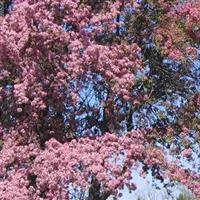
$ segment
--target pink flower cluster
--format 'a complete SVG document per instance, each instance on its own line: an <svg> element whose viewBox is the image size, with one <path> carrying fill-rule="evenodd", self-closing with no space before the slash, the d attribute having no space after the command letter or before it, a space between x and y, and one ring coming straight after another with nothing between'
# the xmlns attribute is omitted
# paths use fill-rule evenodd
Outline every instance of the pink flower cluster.
<svg viewBox="0 0 200 200"><path fill-rule="evenodd" d="M200 39L199 23L200 15L200 1L199 0L195 1L187 1L181 2L177 1L173 6L173 3L166 3L162 1L159 1L163 7L166 13L165 18L164 16L162 22L159 26L155 27L155 40L157 40L157 45L160 46L164 54L168 56L170 59L177 60L184 60L186 56L191 56L194 60L197 55L197 50L194 46L194 43Z"/></svg>
<svg viewBox="0 0 200 200"><path fill-rule="evenodd" d="M183 168L177 166L176 164L172 163L173 164L169 164L168 169L167 176L171 177L173 180L178 181L179 181L193 191L196 196L199 197L200 197L200 189L199 191L200 185L200 176L195 174L196 173L187 170Z"/></svg>
<svg viewBox="0 0 200 200"><path fill-rule="evenodd" d="M133 86L135 82L134 73L133 73L136 69L141 68L142 64L139 57L140 49L135 43L131 45L117 45L113 46L93 45L89 46L83 53L83 60L85 67L87 71L95 72L100 74L110 86L114 92L120 95L125 99L128 99L130 95L129 89Z"/></svg>
<svg viewBox="0 0 200 200"><path fill-rule="evenodd" d="M181 153L182 156L185 157L190 157L192 153L192 149L190 148L183 150Z"/></svg>
<svg viewBox="0 0 200 200"><path fill-rule="evenodd" d="M94 178L100 185L99 191L103 194L115 195L116 197L122 195L117 191L125 186L132 190L136 189L134 177L132 177L132 170L139 167L138 162L143 161L147 166L152 167L156 165L160 167L160 174L165 175L171 179L179 181L189 187L198 196L200 195L198 190L199 184L199 177L194 174L188 173L178 166L167 161L161 148L150 147L145 139L147 132L137 130L129 132L124 137L119 137L114 134L108 133L100 137L87 137L76 139L62 144L54 139L49 140L46 144L46 148L42 151L37 143L24 144L24 142L19 140L17 132L13 131L11 135L5 136L3 148L0 154L0 194L3 199L8 200L12 197L15 200L31 199L46 200L60 198L68 200L71 193L75 190L81 188L82 191L89 192L94 183ZM188 155L188 151L191 153L190 149L184 153L184 157ZM141 171L142 175L146 171Z"/></svg>
<svg viewBox="0 0 200 200"><path fill-rule="evenodd" d="M107 133L103 136L96 139L84 138L73 140L69 143L61 144L53 139L47 143L47 149L37 157L32 167L32 171L37 177L37 184L38 188L46 188L48 194L47 195L49 199L55 197L55 190L59 192L59 182L62 182L66 186L60 189L63 190L71 190L67 186L71 183L73 183L74 187L80 187L84 190L88 190L92 183L90 179L94 176L101 185L101 192L104 193L108 192L111 194L116 193L116 191L124 185L131 186L131 171L135 164L134 160L141 159L145 153L143 137L143 132L134 131L129 133L124 137L120 138L113 134Z"/></svg>
<svg viewBox="0 0 200 200"><path fill-rule="evenodd" d="M95 138L82 138L75 140L75 139L68 143L62 144L54 139L49 140L45 150L41 151L36 144L30 143L29 145L21 144L17 141L17 136L15 130L10 136L6 136L4 145L0 155L0 194L3 199L7 200L11 198L18 200L29 199L36 199L40 200L45 199L53 199L57 198L61 195L64 199L68 199L68 194L72 188L70 186L72 183L74 188L79 187L86 191L92 186L92 177L95 177L100 184L101 182L101 192L104 193L116 194L117 190L125 185L130 188L134 185L131 180L131 171L134 166L135 168L135 160L139 160L143 158L145 154L144 141L144 132L138 131L132 131L125 136L120 138L113 134L107 133L104 136ZM30 180L31 175L35 177L35 180ZM13 195L15 191L16 196Z"/></svg>

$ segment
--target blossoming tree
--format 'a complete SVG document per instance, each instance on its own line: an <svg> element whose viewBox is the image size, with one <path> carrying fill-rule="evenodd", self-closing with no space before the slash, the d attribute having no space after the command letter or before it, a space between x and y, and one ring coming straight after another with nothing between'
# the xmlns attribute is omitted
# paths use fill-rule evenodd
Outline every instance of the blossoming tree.
<svg viewBox="0 0 200 200"><path fill-rule="evenodd" d="M132 177L132 170L136 170L143 176L151 171L154 178L161 181L166 188L174 182L179 182L191 189L196 196L200 197L200 183L198 153L200 133L199 113L200 99L199 86L198 47L200 40L200 1L155 0L42 0L16 0L6 1L4 16L0 16L0 199L5 200L105 200L112 196L117 199L121 196L120 190L126 187L133 192L137 186L137 180ZM193 165L192 169L184 165L185 161Z"/></svg>

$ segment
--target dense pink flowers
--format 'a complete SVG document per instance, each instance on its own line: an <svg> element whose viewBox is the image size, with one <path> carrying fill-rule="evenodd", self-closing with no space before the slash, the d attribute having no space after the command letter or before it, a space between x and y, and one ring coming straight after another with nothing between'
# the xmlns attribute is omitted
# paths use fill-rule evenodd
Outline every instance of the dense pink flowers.
<svg viewBox="0 0 200 200"><path fill-rule="evenodd" d="M192 152L192 149L190 148L183 150L181 153L182 156L185 157L190 157Z"/></svg>
<svg viewBox="0 0 200 200"><path fill-rule="evenodd" d="M200 185L200 178L199 176L192 173L187 170L176 166L177 165L171 164L169 166L169 171L167 172L167 176L169 176L175 180L175 181L179 181L183 184L185 185L192 190L197 197L199 197L200 195L200 189L199 191Z"/></svg>
<svg viewBox="0 0 200 200"><path fill-rule="evenodd" d="M106 193L115 194L116 190L124 185L131 186L131 171L136 163L131 161L141 159L145 156L144 139L144 133L140 131L134 131L129 133L124 137L120 138L113 134L107 133L104 136L95 138L82 138L75 140L73 140L69 143L62 144L54 139L49 140L45 151L40 152L37 147L32 144L25 146L16 146L13 143L15 138L8 138L6 143L4 145L1 154L1 177L3 177L0 187L0 192L1 196L5 194L5 200L9 199L10 196L6 196L7 193L12 196L10 191L13 186L20 194L22 189L22 196L14 197L20 200L24 198L34 199L34 198L38 199L40 197L31 197L32 193L37 196L44 192L46 197L43 199L52 199L58 197L63 193L65 195L64 199L67 199L67 195L73 187L77 188L79 187L87 191L91 184L91 178L95 177L100 184L102 193ZM32 173L36 178L36 188L34 188L29 177ZM10 178L14 182L7 182ZM23 186L20 190L21 185L24 180ZM31 159L36 157L35 161ZM7 175L9 178L4 179ZM69 186L72 182L73 186ZM7 187L6 191L3 187Z"/></svg>
<svg viewBox="0 0 200 200"><path fill-rule="evenodd" d="M136 189L134 177L131 176L132 169L138 169L136 161L143 160L149 166L159 165L161 168L160 172L174 179L175 178L185 184L190 188L198 195L197 182L186 180L185 176L189 177L190 175L181 170L174 172L174 170L178 170L175 165L166 160L161 149L154 147L149 147L145 148L145 132L137 131L133 131L122 137L117 137L116 135L108 133L101 137L91 138L87 137L73 140L69 143L62 144L54 139L49 140L46 145L46 149L42 151L38 149L37 145L33 144L26 146L17 146L13 143L16 137L8 138L1 152L1 161L0 165L1 169L0 194L6 200L12 197L17 200L30 199L52 199L62 197L66 200L74 189L80 189L86 192L92 185L92 179L95 178L97 182L101 184L100 190L103 194L107 193L115 195L119 195L117 190L126 186L132 190ZM188 155L188 150L186 155L186 151L182 152L183 157ZM79 195L75 193L74 195Z"/></svg>
<svg viewBox="0 0 200 200"><path fill-rule="evenodd" d="M153 92L148 86L155 88L157 73L160 69L146 70L145 67L149 68L163 65L163 58L170 59L174 61L183 61L189 57L195 58L197 54L194 44L200 40L199 28L200 12L200 1L154 1L149 1L145 9L153 10L158 7L158 15L144 13L141 2L134 0L99 1L95 0L15 0L11 12L0 18L0 108L0 200L70 200L73 195L78 198L81 194L84 200L105 200L112 195L118 197L122 195L118 191L126 187L131 191L135 190L137 186L136 180L132 176L132 169L140 171L141 176L145 176L150 169L154 172L154 177L160 179L166 177L184 184L194 192L199 198L200 176L190 171L186 171L177 164L169 161L165 151L164 144L167 139L171 141L175 138L187 139L190 129L182 125L176 130L169 126L151 132L141 128L133 130L133 122L138 121L133 117L134 112L143 109L143 104L152 106L157 100L152 97ZM187 147L174 150L184 157L190 158L192 154L192 148ZM200 107L200 96L198 92L192 99L196 109ZM154 62L146 55L152 50L156 57L155 51L159 53L159 58ZM140 74L153 73L157 72L150 77L141 78ZM155 112L149 119L153 123ZM142 19L142 24L137 22Z"/></svg>
<svg viewBox="0 0 200 200"><path fill-rule="evenodd" d="M120 164L120 151L117 149L120 147L120 143L109 140L109 135L105 135L105 137L96 140L84 139L80 139L80 141L73 141L69 144L60 145L55 141L49 141L47 148L47 151L43 153L37 158L33 167L34 172L38 177L38 182L37 184L44 188L44 184L52 186L57 187L58 179L63 180L67 184L73 182L77 188L79 186L85 189L89 187L92 176L96 176L97 180L101 182L103 191L110 191L114 190L119 187L119 185L124 183L123 172L123 160ZM115 168L119 165L119 169ZM119 164L116 163L118 160ZM102 143L104 144L102 147Z"/></svg>

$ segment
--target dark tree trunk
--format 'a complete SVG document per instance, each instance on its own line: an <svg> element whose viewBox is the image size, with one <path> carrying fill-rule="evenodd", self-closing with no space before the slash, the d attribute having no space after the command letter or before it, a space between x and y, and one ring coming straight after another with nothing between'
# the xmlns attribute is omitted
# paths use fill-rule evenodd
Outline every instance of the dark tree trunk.
<svg viewBox="0 0 200 200"><path fill-rule="evenodd" d="M92 177L91 186L89 190L89 195L87 199L88 200L107 200L110 195L110 193L109 192L105 192L103 193L100 191L101 187L100 183L99 183L95 177Z"/></svg>

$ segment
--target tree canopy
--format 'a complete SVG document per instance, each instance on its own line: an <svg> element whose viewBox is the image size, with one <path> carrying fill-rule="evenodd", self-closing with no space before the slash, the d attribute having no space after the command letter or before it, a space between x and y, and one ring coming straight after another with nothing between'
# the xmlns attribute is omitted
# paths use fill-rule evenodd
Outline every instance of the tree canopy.
<svg viewBox="0 0 200 200"><path fill-rule="evenodd" d="M117 199L121 196L120 190L127 186L131 192L137 188L137 182L132 175L132 170L137 170L143 178L149 172L167 188L177 181L185 185L198 197L200 197L200 154L199 150L200 134L200 71L199 54L200 32L200 0L193 0L54 0L14 0L4 2L4 12L0 19L0 196L2 200L106 200L112 196Z"/></svg>

